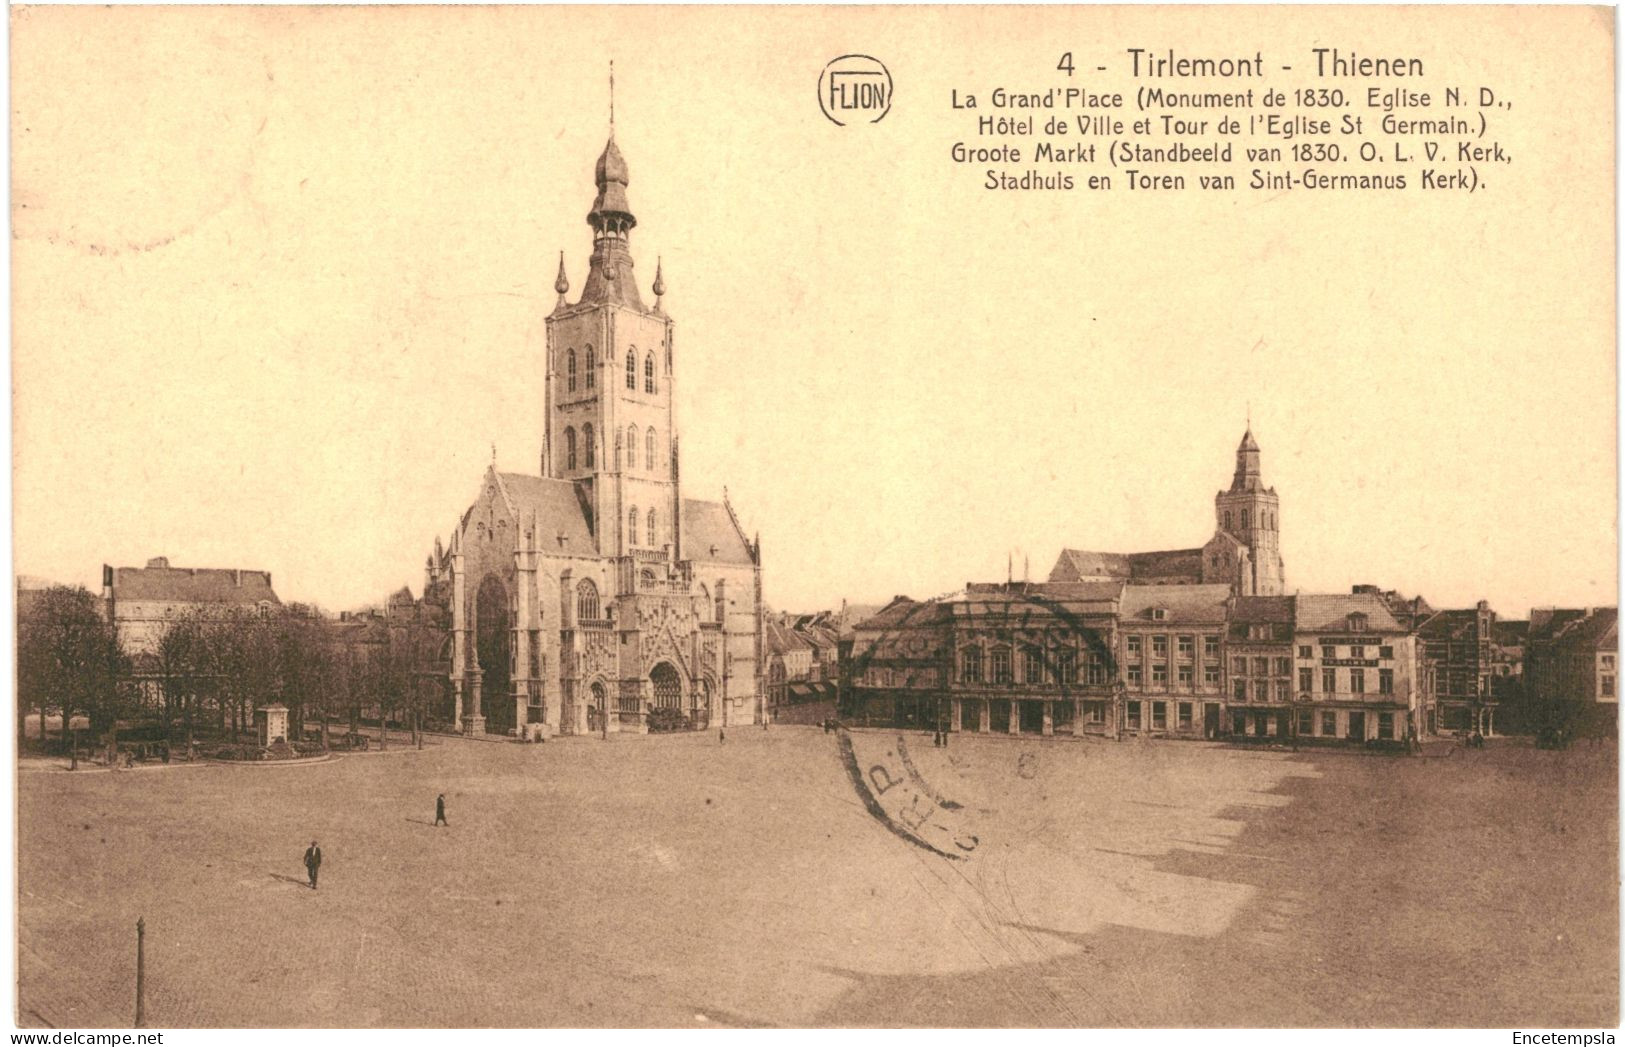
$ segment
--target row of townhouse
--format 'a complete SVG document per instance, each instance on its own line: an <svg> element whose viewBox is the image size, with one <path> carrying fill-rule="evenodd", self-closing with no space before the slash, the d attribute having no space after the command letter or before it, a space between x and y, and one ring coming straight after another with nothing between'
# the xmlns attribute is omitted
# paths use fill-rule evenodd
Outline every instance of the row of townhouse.
<svg viewBox="0 0 1625 1047"><path fill-rule="evenodd" d="M879 608L844 604L837 610L795 615L769 612L763 616L763 645L765 693L769 720L775 723L816 724L836 714L837 683L843 637L850 638L850 624L874 614Z"/></svg>
<svg viewBox="0 0 1625 1047"><path fill-rule="evenodd" d="M1433 707L1420 678L1417 640L1374 591L1343 595L1235 596L1228 585L1140 585L1112 582L972 584L953 596L921 603L900 596L878 614L856 625L843 674L842 714L857 724L1013 734L1325 739L1338 742L1402 741L1430 730Z"/></svg>

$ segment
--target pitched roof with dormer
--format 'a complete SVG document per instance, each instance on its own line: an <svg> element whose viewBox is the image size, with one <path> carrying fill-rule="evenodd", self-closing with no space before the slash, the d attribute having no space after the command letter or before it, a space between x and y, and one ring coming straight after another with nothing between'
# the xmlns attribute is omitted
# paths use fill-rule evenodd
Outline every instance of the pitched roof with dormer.
<svg viewBox="0 0 1625 1047"><path fill-rule="evenodd" d="M795 651L810 650L813 646L808 640L775 616L764 620L764 643L767 653L783 655Z"/></svg>
<svg viewBox="0 0 1625 1047"><path fill-rule="evenodd" d="M1393 615L1380 595L1372 593L1350 594L1300 594L1295 599L1296 627L1299 633L1312 632L1328 633L1354 631L1351 615L1365 615L1364 632L1401 633L1407 631Z"/></svg>
<svg viewBox="0 0 1625 1047"><path fill-rule="evenodd" d="M1123 587L1119 608L1120 619L1126 624L1138 621L1155 621L1173 624L1186 623L1190 624L1220 622L1226 619L1230 586L1223 584L1173 586L1129 584Z"/></svg>
<svg viewBox="0 0 1625 1047"><path fill-rule="evenodd" d="M1617 607L1600 607L1591 609L1581 617L1568 622L1560 628L1555 637L1555 641L1559 646L1580 648L1611 649L1617 646Z"/></svg>

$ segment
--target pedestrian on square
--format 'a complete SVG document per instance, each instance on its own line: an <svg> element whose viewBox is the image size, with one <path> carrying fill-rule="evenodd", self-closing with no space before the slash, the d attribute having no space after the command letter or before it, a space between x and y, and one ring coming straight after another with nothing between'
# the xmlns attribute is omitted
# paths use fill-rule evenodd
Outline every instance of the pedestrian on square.
<svg viewBox="0 0 1625 1047"><path fill-rule="evenodd" d="M445 813L445 799L443 794L437 795L436 806L436 814L435 827L443 824L449 826Z"/></svg>
<svg viewBox="0 0 1625 1047"><path fill-rule="evenodd" d="M304 863L307 869L310 885L313 890L317 889L317 882L319 869L322 859L322 853L317 843L314 839L304 855Z"/></svg>
<svg viewBox="0 0 1625 1047"><path fill-rule="evenodd" d="M719 744L725 744L725 732L723 728L719 728Z"/></svg>

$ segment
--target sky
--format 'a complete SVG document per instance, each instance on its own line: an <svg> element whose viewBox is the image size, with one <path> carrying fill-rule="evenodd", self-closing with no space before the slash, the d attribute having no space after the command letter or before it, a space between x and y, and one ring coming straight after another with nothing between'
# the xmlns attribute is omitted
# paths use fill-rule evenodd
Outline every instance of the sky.
<svg viewBox="0 0 1625 1047"><path fill-rule="evenodd" d="M1456 607L1484 598L1508 618L1536 606L1616 603L1617 525L1611 13L1579 9L1113 9L375 9L21 8L12 14L14 566L17 573L96 587L102 564L263 568L283 599L351 609L422 581L424 556L474 498L485 466L535 473L541 449L543 324L561 251L575 292L585 280L593 165L608 135L608 61L615 60L616 139L631 169L632 250L646 295L659 258L675 327L685 496L729 499L763 547L766 600L796 610L933 595L1014 572L1044 578L1063 546L1125 552L1202 545L1249 418L1277 493L1289 591L1337 591L1368 582ZM949 150L976 130L950 94L1050 87L1061 51L1076 50L1087 86L1129 86L1125 48L1301 56L1328 44L1423 57L1429 86L1490 84L1512 103L1498 135L1515 159L1475 194L993 192ZM895 82L892 111L874 126L835 126L820 113L815 88L826 61L855 50L881 58Z"/></svg>

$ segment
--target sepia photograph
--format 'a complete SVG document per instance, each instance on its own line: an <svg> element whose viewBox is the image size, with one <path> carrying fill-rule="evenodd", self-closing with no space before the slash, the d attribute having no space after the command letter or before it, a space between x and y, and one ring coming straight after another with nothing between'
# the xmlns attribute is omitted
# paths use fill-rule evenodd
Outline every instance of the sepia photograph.
<svg viewBox="0 0 1625 1047"><path fill-rule="evenodd" d="M9 10L14 1031L574 1029L1575 1030L1563 1043L1612 1043L1620 1022L1615 8L1568 6L14 6Z"/></svg>

